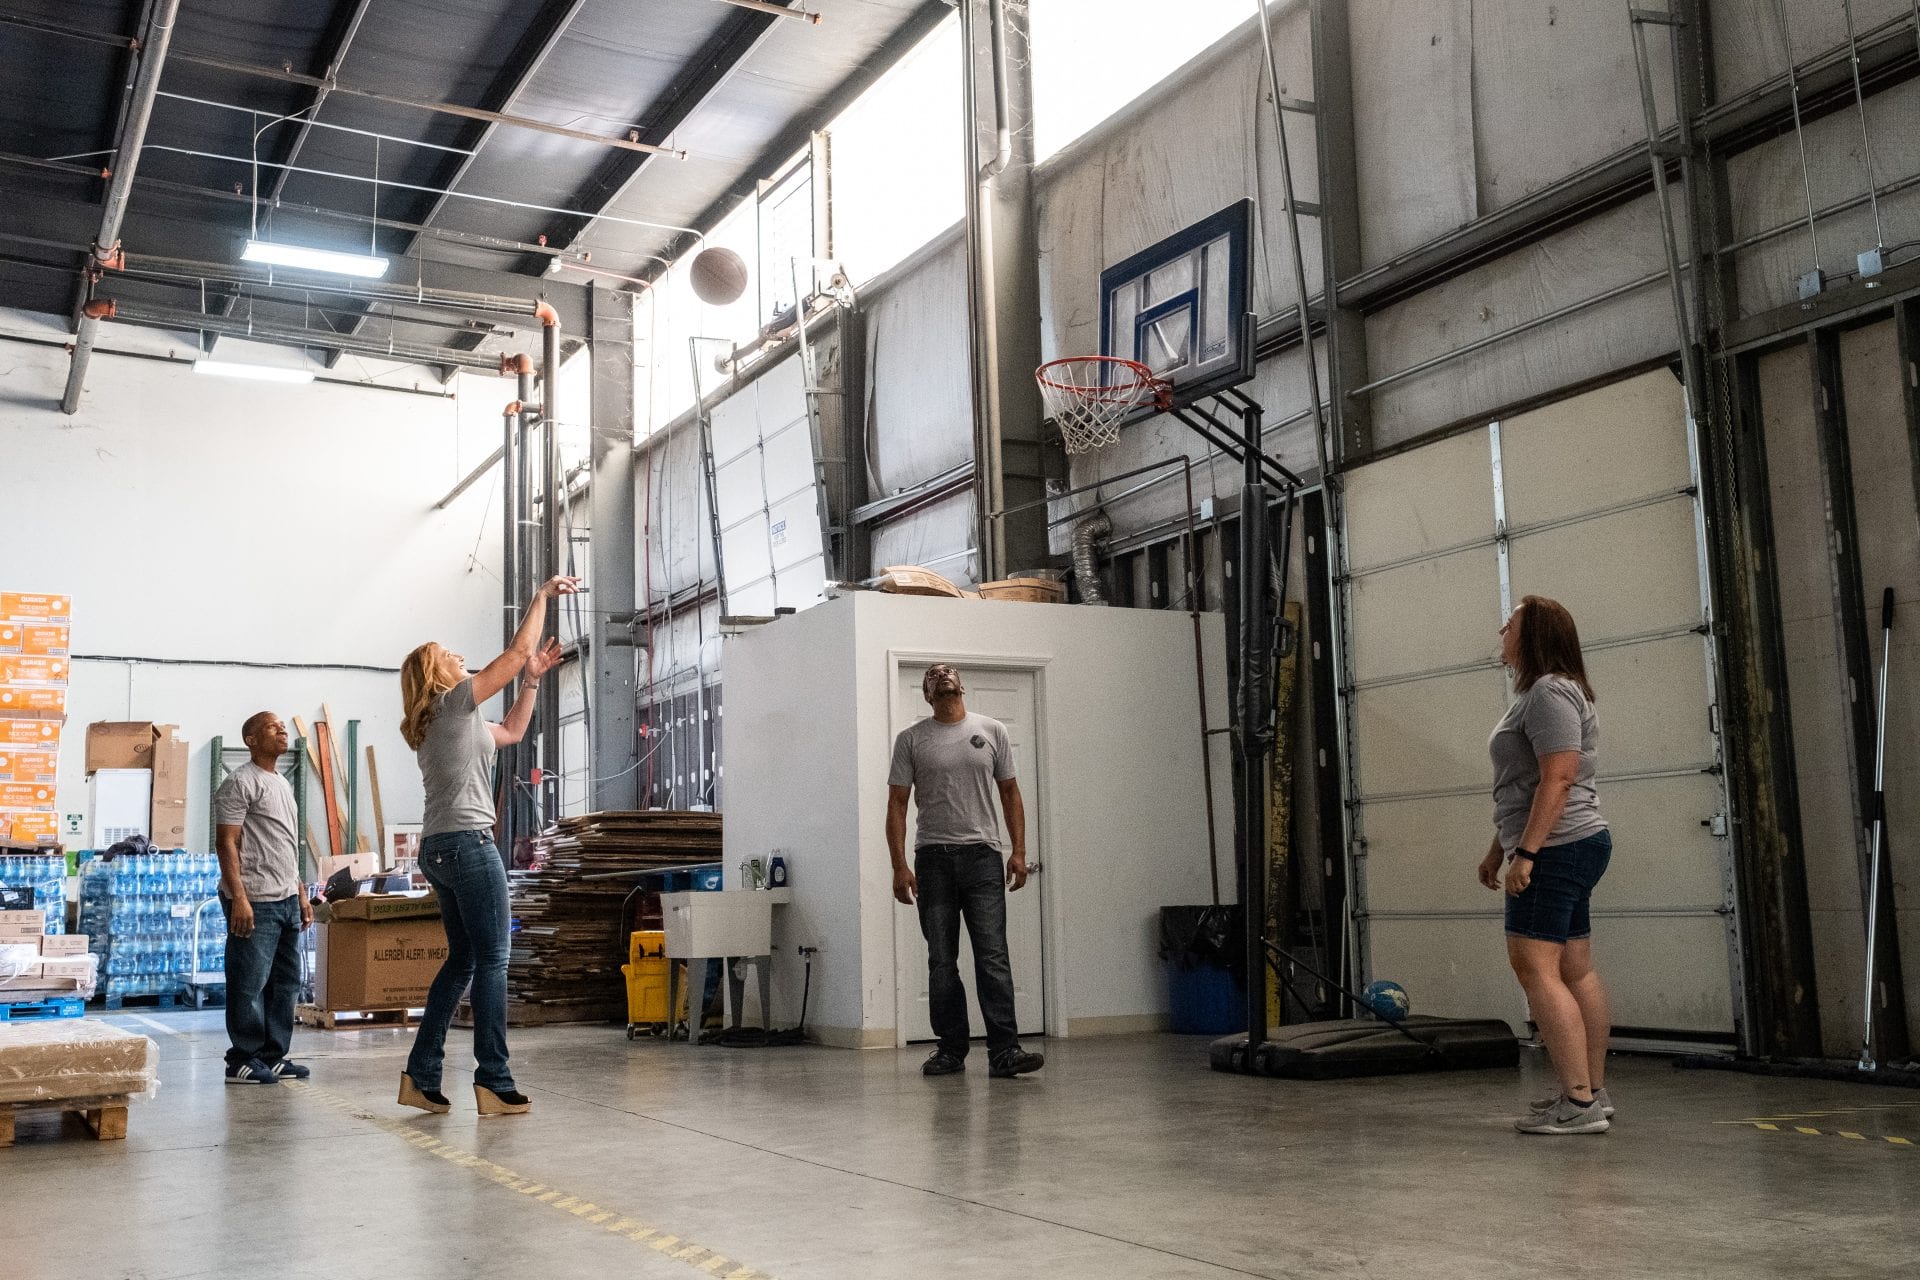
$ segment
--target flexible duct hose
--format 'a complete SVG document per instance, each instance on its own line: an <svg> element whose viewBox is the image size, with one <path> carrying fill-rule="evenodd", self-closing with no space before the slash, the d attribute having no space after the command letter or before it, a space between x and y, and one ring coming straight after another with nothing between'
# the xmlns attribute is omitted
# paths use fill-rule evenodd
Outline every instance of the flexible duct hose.
<svg viewBox="0 0 1920 1280"><path fill-rule="evenodd" d="M1073 568L1082 604L1106 606L1109 602L1103 595L1097 567L1095 542L1112 534L1112 523L1105 511L1099 511L1074 525L1071 537L1071 555Z"/></svg>

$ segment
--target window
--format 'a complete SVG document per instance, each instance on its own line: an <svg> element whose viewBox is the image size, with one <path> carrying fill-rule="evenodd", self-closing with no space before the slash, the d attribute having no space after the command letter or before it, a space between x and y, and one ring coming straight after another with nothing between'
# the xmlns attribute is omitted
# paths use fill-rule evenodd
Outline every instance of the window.
<svg viewBox="0 0 1920 1280"><path fill-rule="evenodd" d="M1168 21L1165 0L1044 0L1029 7L1037 161L1044 161L1156 86L1233 29L1254 19L1256 0L1182 0L1177 21ZM1272 0L1269 12L1288 6L1285 0Z"/></svg>
<svg viewBox="0 0 1920 1280"><path fill-rule="evenodd" d="M759 315L765 324L796 305L796 289L812 289L815 250L814 189L811 161L804 161L768 188L758 201L759 261Z"/></svg>
<svg viewBox="0 0 1920 1280"><path fill-rule="evenodd" d="M964 216L964 140L959 19L953 16L924 39L829 126L832 150L831 198L833 210L834 254L858 286L903 260Z"/></svg>

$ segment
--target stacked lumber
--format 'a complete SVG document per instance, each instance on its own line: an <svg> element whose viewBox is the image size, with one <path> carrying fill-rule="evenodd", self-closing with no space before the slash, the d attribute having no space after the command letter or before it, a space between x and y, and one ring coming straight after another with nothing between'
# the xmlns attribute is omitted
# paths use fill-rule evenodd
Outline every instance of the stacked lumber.
<svg viewBox="0 0 1920 1280"><path fill-rule="evenodd" d="M508 965L509 1019L516 1024L561 1021L620 1021L625 1019L625 987L620 968L627 958L627 941L621 934L623 903L639 882L636 878L590 879L607 873L720 861L721 819L719 814L655 810L605 812L566 818L533 840L534 869L511 873L512 913L517 922Z"/></svg>

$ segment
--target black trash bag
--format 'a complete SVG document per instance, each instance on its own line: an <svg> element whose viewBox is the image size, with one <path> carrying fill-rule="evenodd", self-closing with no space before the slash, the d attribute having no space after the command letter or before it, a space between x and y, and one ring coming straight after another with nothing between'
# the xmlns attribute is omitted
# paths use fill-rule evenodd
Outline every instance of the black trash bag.
<svg viewBox="0 0 1920 1280"><path fill-rule="evenodd" d="M113 845L103 853L98 855L102 860L109 861L120 856L143 856L162 852L154 846L145 835L136 834Z"/></svg>
<svg viewBox="0 0 1920 1280"><path fill-rule="evenodd" d="M1161 909L1161 958L1184 969L1203 967L1221 969L1238 976L1245 972L1245 938L1242 910L1236 903L1216 906L1166 906Z"/></svg>

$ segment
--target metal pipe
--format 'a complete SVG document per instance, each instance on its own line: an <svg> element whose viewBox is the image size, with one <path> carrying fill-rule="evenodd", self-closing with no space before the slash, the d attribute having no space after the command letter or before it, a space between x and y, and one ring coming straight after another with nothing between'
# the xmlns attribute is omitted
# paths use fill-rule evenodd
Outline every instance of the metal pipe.
<svg viewBox="0 0 1920 1280"><path fill-rule="evenodd" d="M302 130L318 128L370 138L405 146L467 156L474 155L473 150L321 121L310 116L316 107L310 106L290 115L278 116L266 123L268 127L277 124L297 124ZM162 90L156 96L249 116L257 121L262 113L259 109Z"/></svg>
<svg viewBox="0 0 1920 1280"><path fill-rule="evenodd" d="M1866 116L1865 99L1861 78L1857 35L1853 17L1852 0L1843 0L1843 6L1852 79L1863 144L1863 157L1875 228L1876 249L1884 248L1886 242L1875 188L1877 183L1870 132Z"/></svg>
<svg viewBox="0 0 1920 1280"><path fill-rule="evenodd" d="M994 105L997 149L994 158L981 168L978 181L986 183L1000 175L1011 161L1012 147L1007 61L1004 28L1006 18L1003 0L990 0L990 37L991 65L994 87Z"/></svg>
<svg viewBox="0 0 1920 1280"><path fill-rule="evenodd" d="M137 77L120 137L116 159L90 261L96 264L110 260L117 255L119 232L135 175L181 0L160 0L141 50ZM77 412L98 327L98 318L83 314L79 321L66 387L61 402L61 411L69 416Z"/></svg>
<svg viewBox="0 0 1920 1280"><path fill-rule="evenodd" d="M549 305L538 312L543 325L542 384L543 509L540 528L544 538L544 578L564 573L561 513L566 481L561 466L558 434L559 412L558 386L560 374L560 326L557 313ZM546 819L546 776L560 776L559 704L557 687L541 700L540 713L541 736L540 756L543 772L541 795L543 827ZM551 818L558 819L558 790ZM556 611L554 627L557 634L560 622Z"/></svg>
<svg viewBox="0 0 1920 1280"><path fill-rule="evenodd" d="M1804 136L1800 97L1800 87L1790 28L1783 0L1775 0L1774 7L1785 50L1793 126L1802 171L1803 189L1807 210L1807 225L1815 272L1822 270L1815 222L1814 207Z"/></svg>
<svg viewBox="0 0 1920 1280"><path fill-rule="evenodd" d="M1863 1013L1864 1030L1858 1068L1864 1072L1878 1069L1874 1045L1877 941L1885 806L1884 787L1884 768L1886 752L1886 730L1892 630L1895 601L1894 587L1884 588L1882 605L1883 653L1879 679L1869 864L1869 884Z"/></svg>
<svg viewBox="0 0 1920 1280"><path fill-rule="evenodd" d="M765 0L721 0L735 7L787 18L798 19L817 25L821 23L822 17L821 13L800 9L798 5L786 6L770 3Z"/></svg>
<svg viewBox="0 0 1920 1280"><path fill-rule="evenodd" d="M210 333L276 345L348 351L357 354L427 365L440 365L497 372L497 360L472 351L393 341L353 341L336 332L229 319L191 312L119 303L103 298L90 306L97 308L89 320L111 319L119 322L181 331Z"/></svg>
<svg viewBox="0 0 1920 1280"><path fill-rule="evenodd" d="M1287 139L1286 122L1266 0L1255 0L1267 72L1272 92L1272 104L1277 134L1277 148L1285 201L1284 207L1290 263L1296 292L1298 324L1307 380L1317 463L1322 477L1328 475L1328 449L1311 330L1297 202L1295 197ZM1257 985L1253 971L1247 976L1250 988Z"/></svg>

